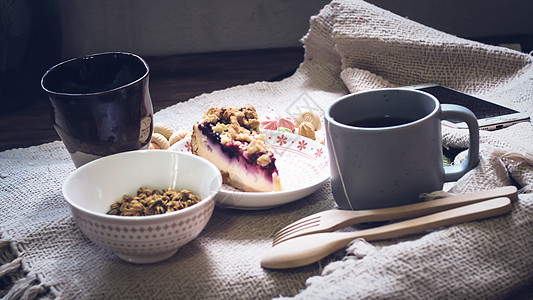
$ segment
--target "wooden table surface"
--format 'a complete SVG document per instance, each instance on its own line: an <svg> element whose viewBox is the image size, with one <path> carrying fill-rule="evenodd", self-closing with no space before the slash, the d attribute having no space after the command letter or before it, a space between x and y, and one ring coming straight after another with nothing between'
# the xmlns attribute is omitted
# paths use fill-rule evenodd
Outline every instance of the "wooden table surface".
<svg viewBox="0 0 533 300"><path fill-rule="evenodd" d="M147 57L146 59L150 67L150 92L155 112L179 102L185 101L198 95L238 85L261 81L277 81L291 75L303 60L304 48L283 48L281 49L270 49L171 56L167 57ZM0 113L0 151L16 148L23 148L60 139L53 127L50 115L50 104L44 91L36 95L32 103L16 110Z"/></svg>

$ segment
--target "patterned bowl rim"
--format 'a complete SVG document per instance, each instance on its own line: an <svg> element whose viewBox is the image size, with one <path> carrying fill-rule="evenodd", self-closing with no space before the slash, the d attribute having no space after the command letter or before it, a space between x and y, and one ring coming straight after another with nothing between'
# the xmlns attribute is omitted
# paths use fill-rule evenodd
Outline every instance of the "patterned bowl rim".
<svg viewBox="0 0 533 300"><path fill-rule="evenodd" d="M162 221L175 218L181 215L183 216L192 214L196 211L200 212L204 206L206 206L213 202L213 207L215 198L219 193L222 186L222 177L219 171L214 164L203 158L189 153L182 153L166 150L139 150L135 151L125 152L103 157L98 160L102 160L117 155L135 155L132 153L139 152L164 153L174 153L171 155L186 156L191 157L196 160L200 161L216 171L214 179L217 183L218 189L211 190L209 195L196 204L174 212L164 214L148 216L123 216L109 215L105 213L97 212L83 207L74 202L66 196L66 187L71 178L82 168L87 166L93 162L91 162L73 171L64 182L62 187L63 197L71 208L81 213L103 221L110 221L116 223L137 223L145 221Z"/></svg>

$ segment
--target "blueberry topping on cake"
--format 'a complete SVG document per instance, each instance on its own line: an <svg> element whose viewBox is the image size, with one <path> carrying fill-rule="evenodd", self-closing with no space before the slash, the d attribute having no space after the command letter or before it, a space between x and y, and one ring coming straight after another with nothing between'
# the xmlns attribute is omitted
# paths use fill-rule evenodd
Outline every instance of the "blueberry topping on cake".
<svg viewBox="0 0 533 300"><path fill-rule="evenodd" d="M193 126L193 132L191 137L192 153L208 159L218 167L222 174L224 182L243 191L252 192L261 192L278 191L282 189L273 151L265 142L264 136L260 134L258 115L254 107L251 105L246 107L228 108L210 108L205 114L202 121Z"/></svg>

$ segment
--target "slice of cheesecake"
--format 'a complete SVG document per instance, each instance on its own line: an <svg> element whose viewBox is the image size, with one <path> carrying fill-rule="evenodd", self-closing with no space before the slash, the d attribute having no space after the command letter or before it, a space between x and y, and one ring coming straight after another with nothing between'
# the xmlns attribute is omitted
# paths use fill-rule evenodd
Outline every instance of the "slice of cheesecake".
<svg viewBox="0 0 533 300"><path fill-rule="evenodd" d="M192 153L207 159L217 166L221 172L224 183L246 192L263 192L278 191L282 189L273 151L269 146L265 144L264 136L260 134L258 115L254 107L252 105L241 108L210 108L205 114L201 122L194 125L191 139Z"/></svg>

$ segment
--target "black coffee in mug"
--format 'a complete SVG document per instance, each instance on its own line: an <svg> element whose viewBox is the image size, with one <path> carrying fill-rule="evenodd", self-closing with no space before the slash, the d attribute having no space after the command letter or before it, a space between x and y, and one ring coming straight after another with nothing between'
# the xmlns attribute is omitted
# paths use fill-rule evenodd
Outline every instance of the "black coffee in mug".
<svg viewBox="0 0 533 300"><path fill-rule="evenodd" d="M63 62L51 68L42 78L42 87L48 93L52 106L52 119L56 130L71 155L76 167L96 158L116 153L148 148L153 126L153 110L148 86L149 68L145 61L137 55L119 52L109 52L96 54Z"/></svg>
<svg viewBox="0 0 533 300"><path fill-rule="evenodd" d="M405 124L410 123L417 119L410 117L397 116L389 115L384 115L380 116L372 117L367 117L355 120L346 124L354 127L373 128L377 128L386 127L397 126Z"/></svg>

